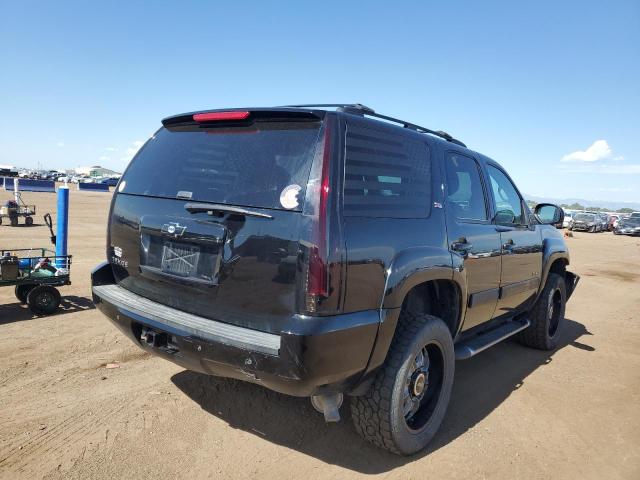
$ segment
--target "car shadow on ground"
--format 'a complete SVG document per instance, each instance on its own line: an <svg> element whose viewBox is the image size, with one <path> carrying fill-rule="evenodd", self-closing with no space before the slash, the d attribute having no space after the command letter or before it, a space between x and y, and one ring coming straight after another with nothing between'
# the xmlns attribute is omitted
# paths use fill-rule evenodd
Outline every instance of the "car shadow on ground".
<svg viewBox="0 0 640 480"><path fill-rule="evenodd" d="M259 386L239 381L214 377L188 371L179 372L170 379L177 387L206 411L228 423L231 427L244 430L271 442L296 450L326 462L366 474L384 473L429 454L453 441L483 419L507 399L514 390L522 388L528 376L539 367L549 364L555 352L568 346L590 353L595 348L577 341L581 337L591 335L581 323L567 319L560 345L555 351L547 352L526 348L513 341L504 342L469 360L457 362L455 381L451 400L446 417L438 433L426 450L410 457L399 457L368 444L356 433L352 424L347 400L341 409L342 421L336 424L326 424L322 416L315 411L307 398L295 398L273 392Z"/></svg>
<svg viewBox="0 0 640 480"><path fill-rule="evenodd" d="M17 302L8 304L0 305L0 325L39 318L43 318L32 313L28 306ZM63 295L59 309L53 316L95 309L95 307L91 299L86 297L81 297L73 295Z"/></svg>

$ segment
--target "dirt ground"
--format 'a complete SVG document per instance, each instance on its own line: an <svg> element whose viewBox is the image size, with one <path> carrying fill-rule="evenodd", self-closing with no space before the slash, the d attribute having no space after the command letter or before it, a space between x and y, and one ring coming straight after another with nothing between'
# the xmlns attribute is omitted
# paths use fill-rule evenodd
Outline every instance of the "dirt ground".
<svg viewBox="0 0 640 480"><path fill-rule="evenodd" d="M367 444L353 431L348 406L342 406L343 422L327 426L306 399L286 397L249 384L196 374L142 352L112 326L90 303L89 272L104 257L106 221L110 194L71 191L70 251L73 255L72 286L61 289L66 299L60 314L36 319L14 297L13 288L0 288L0 479L231 478L290 478L339 479L375 476L387 478L573 478L640 479L640 238L581 233L567 240L571 250L572 268L582 279L566 310L567 322L559 349L550 353L528 349L513 342L505 342L468 361L458 362L452 401L439 434L426 452L402 459ZM36 226L15 228L0 225L0 249L48 245L49 234L40 214L55 210L55 194L23 194L40 208ZM0 192L0 203L9 198L9 192ZM120 368L106 369L107 363L117 363Z"/></svg>

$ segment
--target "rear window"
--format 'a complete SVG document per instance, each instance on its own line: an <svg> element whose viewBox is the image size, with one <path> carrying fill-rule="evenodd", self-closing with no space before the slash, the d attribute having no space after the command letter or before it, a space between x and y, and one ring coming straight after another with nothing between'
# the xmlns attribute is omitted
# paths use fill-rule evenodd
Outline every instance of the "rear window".
<svg viewBox="0 0 640 480"><path fill-rule="evenodd" d="M344 216L411 218L427 217L430 213L431 195L431 165L428 148L426 142L404 135L399 135L384 129L372 129L349 124L346 137L344 203Z"/></svg>
<svg viewBox="0 0 640 480"><path fill-rule="evenodd" d="M204 128L197 125L193 126L162 128L134 158L124 176L121 189L124 193L266 208L300 210L318 137L320 122L256 122L250 126L229 128L222 127Z"/></svg>

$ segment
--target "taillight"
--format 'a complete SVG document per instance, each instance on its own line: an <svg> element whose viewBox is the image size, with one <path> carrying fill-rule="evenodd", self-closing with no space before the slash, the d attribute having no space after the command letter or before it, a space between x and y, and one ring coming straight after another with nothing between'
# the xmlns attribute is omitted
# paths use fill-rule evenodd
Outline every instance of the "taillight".
<svg viewBox="0 0 640 480"><path fill-rule="evenodd" d="M329 292L328 257L327 237L328 233L328 210L330 186L331 136L330 120L326 120L324 125L322 141L313 163L307 188L307 199L305 203L304 213L311 217L311 232L308 250L308 262L305 307L308 312L314 312L320 299L327 297Z"/></svg>
<svg viewBox="0 0 640 480"><path fill-rule="evenodd" d="M327 127L324 132L321 175L318 183L319 187L319 191L313 193L318 196L317 212L313 221L313 231L312 240L314 245L311 249L309 263L309 273L308 294L320 296L327 296L328 292L327 257L327 207L330 189L329 184L330 142L329 130Z"/></svg>
<svg viewBox="0 0 640 480"><path fill-rule="evenodd" d="M199 113L193 115L193 120L197 122L219 121L223 121L244 120L248 118L251 112L245 111L227 111L225 112L219 112Z"/></svg>

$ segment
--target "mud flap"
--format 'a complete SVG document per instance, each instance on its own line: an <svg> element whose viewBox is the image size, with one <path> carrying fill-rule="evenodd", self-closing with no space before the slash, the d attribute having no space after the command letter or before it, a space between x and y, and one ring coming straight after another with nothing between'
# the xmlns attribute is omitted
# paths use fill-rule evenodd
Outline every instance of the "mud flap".
<svg viewBox="0 0 640 480"><path fill-rule="evenodd" d="M573 293L579 281L580 277L572 272L566 270L565 274L566 292L566 300L568 301Z"/></svg>

